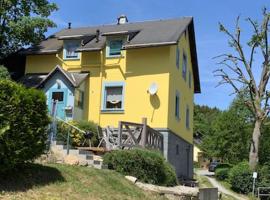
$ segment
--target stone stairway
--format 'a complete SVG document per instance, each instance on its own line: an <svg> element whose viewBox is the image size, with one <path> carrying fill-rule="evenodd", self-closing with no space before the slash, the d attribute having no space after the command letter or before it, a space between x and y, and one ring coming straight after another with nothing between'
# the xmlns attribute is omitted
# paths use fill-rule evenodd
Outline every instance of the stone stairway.
<svg viewBox="0 0 270 200"><path fill-rule="evenodd" d="M56 156L58 164L59 163L67 163L65 162L69 159L72 160L73 164L81 165L85 166L92 167L99 169L105 168L103 165L103 161L102 156L96 155L89 151L76 149L70 147L68 156L67 154L67 144L66 146L63 142L57 141L53 141L50 148L52 153Z"/></svg>

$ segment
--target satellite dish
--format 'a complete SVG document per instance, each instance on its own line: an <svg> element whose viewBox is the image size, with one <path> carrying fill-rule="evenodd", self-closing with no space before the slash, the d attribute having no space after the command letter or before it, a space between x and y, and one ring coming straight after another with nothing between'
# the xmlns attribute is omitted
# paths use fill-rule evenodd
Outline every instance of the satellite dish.
<svg viewBox="0 0 270 200"><path fill-rule="evenodd" d="M151 95L155 95L157 93L158 89L158 85L156 83L152 83L149 88L148 91L150 94Z"/></svg>

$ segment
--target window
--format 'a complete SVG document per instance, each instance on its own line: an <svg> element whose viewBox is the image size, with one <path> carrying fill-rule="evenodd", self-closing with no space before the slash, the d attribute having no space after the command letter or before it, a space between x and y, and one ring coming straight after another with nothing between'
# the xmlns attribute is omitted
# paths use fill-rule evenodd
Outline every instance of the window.
<svg viewBox="0 0 270 200"><path fill-rule="evenodd" d="M191 88L192 84L192 75L190 70L189 72L189 88Z"/></svg>
<svg viewBox="0 0 270 200"><path fill-rule="evenodd" d="M180 103L179 93L177 92L176 91L175 102L175 115L176 119L180 120L178 119L180 119L180 115L179 111Z"/></svg>
<svg viewBox="0 0 270 200"><path fill-rule="evenodd" d="M115 39L113 40L109 40L108 43L107 50L108 54L107 52L107 57L116 57L121 55L121 51L123 43L123 40L121 39Z"/></svg>
<svg viewBox="0 0 270 200"><path fill-rule="evenodd" d="M75 105L80 108L83 109L84 105L84 92L79 90L75 90Z"/></svg>
<svg viewBox="0 0 270 200"><path fill-rule="evenodd" d="M182 72L182 76L184 79L185 80L186 80L187 68L187 57L185 53L183 55L183 61Z"/></svg>
<svg viewBox="0 0 270 200"><path fill-rule="evenodd" d="M77 49L80 45L79 41L74 41L70 40L72 41L65 41L64 44L64 59L79 59L79 53L75 51L77 50Z"/></svg>
<svg viewBox="0 0 270 200"><path fill-rule="evenodd" d="M179 145L177 143L176 148L176 155L179 155Z"/></svg>
<svg viewBox="0 0 270 200"><path fill-rule="evenodd" d="M189 129L190 127L190 112L189 107L187 104L186 111L186 128Z"/></svg>
<svg viewBox="0 0 270 200"><path fill-rule="evenodd" d="M178 46L177 45L176 52L176 65L177 69L179 69L180 63L180 51Z"/></svg>
<svg viewBox="0 0 270 200"><path fill-rule="evenodd" d="M104 86L103 93L104 97L103 102L103 110L115 111L119 110L123 110L123 96L124 84L122 83L106 83Z"/></svg>
<svg viewBox="0 0 270 200"><path fill-rule="evenodd" d="M52 92L52 98L55 102L57 99L58 102L62 102L64 98L64 93L62 92Z"/></svg>

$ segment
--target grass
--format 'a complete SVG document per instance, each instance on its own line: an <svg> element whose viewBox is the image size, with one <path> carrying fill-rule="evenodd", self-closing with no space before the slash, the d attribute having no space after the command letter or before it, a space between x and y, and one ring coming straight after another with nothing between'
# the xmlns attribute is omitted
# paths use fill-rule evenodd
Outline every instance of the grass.
<svg viewBox="0 0 270 200"><path fill-rule="evenodd" d="M42 165L34 164L30 164L17 171L2 175L0 175L0 199L14 200L35 199L45 200L48 199L52 200L65 199L88 199L99 200L106 199L119 200L124 199L128 200L130 199L139 200L143 199L148 200L161 200L166 198L152 193L147 193L138 188L127 180L121 175L115 172L107 170L100 170L86 167L72 166L57 164Z"/></svg>

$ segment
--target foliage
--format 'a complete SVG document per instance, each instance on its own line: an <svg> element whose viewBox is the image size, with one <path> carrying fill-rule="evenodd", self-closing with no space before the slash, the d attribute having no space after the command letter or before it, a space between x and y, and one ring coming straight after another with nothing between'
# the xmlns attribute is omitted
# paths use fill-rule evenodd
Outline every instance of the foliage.
<svg viewBox="0 0 270 200"><path fill-rule="evenodd" d="M216 169L225 168L231 168L234 166L228 163L220 163L215 167L215 171Z"/></svg>
<svg viewBox="0 0 270 200"><path fill-rule="evenodd" d="M47 133L46 131L49 121L47 114L46 98L43 92L33 89L27 89L22 86L8 80L0 80L0 167L1 165L0 172L16 167L25 162L33 159L42 154L46 147Z"/></svg>
<svg viewBox="0 0 270 200"><path fill-rule="evenodd" d="M160 153L148 150L142 149L133 149L131 150L118 150L105 154L104 159L104 164L108 165L108 168L116 171L125 175L135 176L141 181L148 183L169 186L173 186L177 184L177 180L175 172L173 168L168 164Z"/></svg>
<svg viewBox="0 0 270 200"><path fill-rule="evenodd" d="M230 168L217 168L219 169L215 169L215 177L219 180L226 180L229 176L229 174Z"/></svg>
<svg viewBox="0 0 270 200"><path fill-rule="evenodd" d="M266 164L262 166L259 166L258 171L258 183L257 187L270 187L270 163Z"/></svg>
<svg viewBox="0 0 270 200"><path fill-rule="evenodd" d="M10 75L6 67L5 67L1 65L0 66L0 79L10 79Z"/></svg>
<svg viewBox="0 0 270 200"><path fill-rule="evenodd" d="M69 128L71 127L62 122L58 122L57 129L57 136L58 140L61 140L66 142L67 138L68 131L70 131L71 143L74 146L81 146L83 143L85 139L83 133L73 128ZM73 120L75 121L70 121L69 123L77 127L82 130L87 132L88 131L89 131L95 134L94 135L91 140L91 145L93 146L97 146L99 142L98 134L97 129L97 124L91 121L77 120Z"/></svg>
<svg viewBox="0 0 270 200"><path fill-rule="evenodd" d="M30 45L38 43L45 38L44 34L48 28L57 26L48 18L53 11L57 10L57 7L55 3L51 3L47 0L5 0L0 2L0 60L9 54L16 51L22 47L26 45Z"/></svg>
<svg viewBox="0 0 270 200"><path fill-rule="evenodd" d="M230 169L229 176L229 182L231 185L233 190L240 193L247 194L252 191L252 183L253 181L252 176L252 172L250 168L248 163L245 161L236 165Z"/></svg>
<svg viewBox="0 0 270 200"><path fill-rule="evenodd" d="M31 199L41 200L50 199L80 200L99 199L106 199L119 200L123 199L130 200L165 200L166 198L156 194L145 192L118 173L110 170L99 170L94 168L56 164L43 165L33 164L28 164L16 171L0 175L0 199L28 200Z"/></svg>

